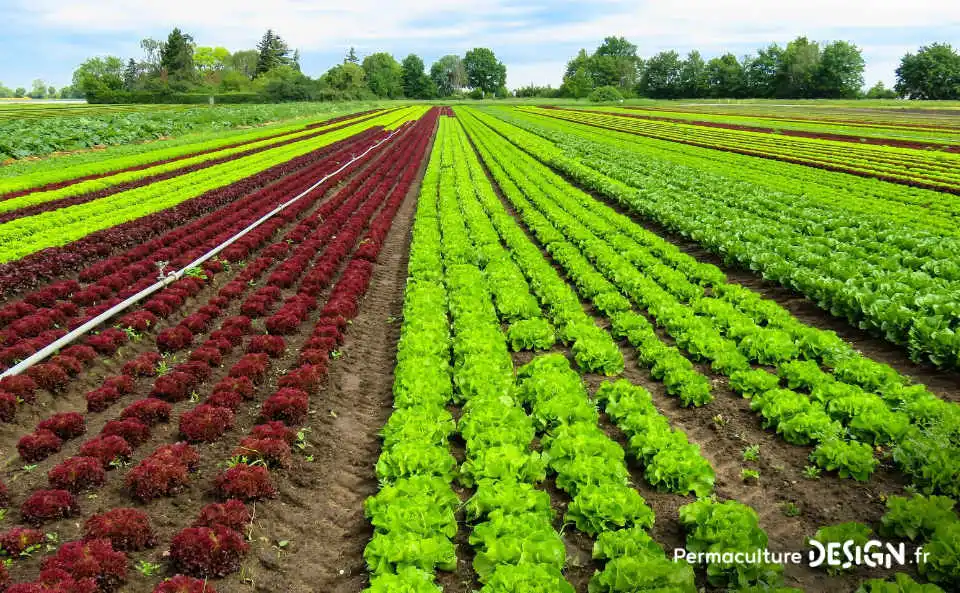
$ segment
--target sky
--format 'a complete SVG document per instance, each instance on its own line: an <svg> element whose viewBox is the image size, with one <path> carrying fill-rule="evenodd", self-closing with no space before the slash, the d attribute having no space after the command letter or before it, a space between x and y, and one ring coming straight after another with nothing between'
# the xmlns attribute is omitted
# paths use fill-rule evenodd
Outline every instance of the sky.
<svg viewBox="0 0 960 593"><path fill-rule="evenodd" d="M841 40L853 42L862 49L866 64L865 79L868 87L879 80L892 87L901 55L938 40L960 46L960 3L955 0L581 0L379 0L93 0L0 0L0 80L6 87L29 87L35 78L57 87L69 84L74 68L87 58L99 54L141 59L139 40L145 37L164 38L174 25L191 34L199 45L223 46L233 51L253 47L267 28L275 29L292 47L300 49L303 72L314 77L340 62L351 45L359 56L386 50L399 59L416 52L428 66L443 54L461 54L473 47L490 47L506 65L509 88L530 84L559 86L565 64L581 47L592 51L606 36L621 35L637 45L641 57L674 48L683 54L696 48L707 58L727 52L743 55L775 41L783 44L801 34L818 41Z"/></svg>

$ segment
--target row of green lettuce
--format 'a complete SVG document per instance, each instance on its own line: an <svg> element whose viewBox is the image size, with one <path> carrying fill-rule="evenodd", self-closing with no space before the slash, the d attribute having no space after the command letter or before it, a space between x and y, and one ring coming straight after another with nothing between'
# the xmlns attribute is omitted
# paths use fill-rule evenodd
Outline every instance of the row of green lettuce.
<svg viewBox="0 0 960 593"><path fill-rule="evenodd" d="M554 354L538 358L518 371L518 396L533 413L535 428L546 427L547 435L541 439L548 467L555 476L557 486L572 497L565 520L587 534L597 536L593 558L606 564L590 581L591 592L673 589L686 592L691 585L688 565L664 562L663 550L644 532L653 517L628 488L629 475L624 464L623 450L596 427L596 413L579 378L562 355ZM623 380L604 383L597 391L595 400L628 438L628 450L645 468L644 479L662 491L707 496L712 492L714 473L695 445L688 443L684 433L671 429L665 417L657 411L648 392ZM682 508L680 517L687 530L688 551L750 551L766 547L767 539L753 510L734 501L720 502L707 498ZM468 222L478 219L471 195L476 194L513 254L521 253L523 233L490 190L474 154L468 151L474 191L465 186L457 193ZM782 587L782 567L717 562L706 567L710 583L742 591L792 591ZM501 247L488 238L493 234L484 224L469 225L484 232L475 234L481 262L487 253L496 261ZM537 508L534 491L511 491L511 496L517 496L521 507ZM506 195L518 191L506 178L498 177L497 162L485 160ZM525 467L528 474L536 474L540 468L522 455L510 456L516 467ZM459 228L452 219L443 220L443 229ZM869 581L863 587L888 586L882 581ZM468 259L470 251L465 246L456 251ZM507 384L505 376L493 384ZM912 583L904 574L899 580ZM490 310L490 328L495 328ZM577 275L569 275L576 284Z"/></svg>
<svg viewBox="0 0 960 593"><path fill-rule="evenodd" d="M628 114L665 119L679 119L694 122L705 122L764 128L780 132L788 130L824 134L834 134L850 136L854 142L862 138L906 140L921 143L960 144L960 137L945 130L913 127L907 122L900 124L888 123L884 124L864 122L860 124L800 119L795 119L789 111L780 110L775 117L742 113L711 113L690 111L616 107L617 106L594 106L581 108L586 110Z"/></svg>
<svg viewBox="0 0 960 593"><path fill-rule="evenodd" d="M467 109L458 112L506 196L558 264L574 277L595 278L586 293L606 291L611 283L626 304L611 317L614 332L640 348L640 361L653 365L654 376L674 383L673 373L685 366L683 362L663 363L666 347L652 337L648 319L629 310L632 301L693 358L708 362L715 373L727 377L733 390L752 399L752 407L789 442L800 445L817 444L811 459L825 469L865 480L878 464L872 445L890 446L894 460L924 491L957 494L956 477L960 471L960 416L955 405L942 400L889 367L862 356L833 333L802 324L781 307L740 286L726 283L713 266L685 264L686 273L664 264L676 259L659 255L671 251L664 241L563 180L494 131L510 134L517 130ZM683 405L699 405L709 401L709 395L694 397L681 395ZM513 182L523 191L509 191Z"/></svg>
<svg viewBox="0 0 960 593"><path fill-rule="evenodd" d="M697 146L733 151L768 158L773 158L837 170L843 170L907 183L918 182L939 189L954 191L960 190L960 174L957 167L960 157L952 153L814 139L748 131L724 129L574 110L525 107L525 110L575 122L666 140L688 143Z"/></svg>
<svg viewBox="0 0 960 593"><path fill-rule="evenodd" d="M377 466L378 477L387 484L366 506L376 531L365 553L372 575L370 591L437 591L431 572L456 568L456 553L449 539L457 532L455 520L456 496L451 497L449 484L454 478L474 492L464 507L471 530L468 542L474 549L473 567L485 593L532 591L574 593L562 574L567 558L564 543L554 526L556 520L548 493L536 487L550 469L573 499L564 518L588 534L602 534L596 550L598 559L618 563L594 576L591 591L632 591L637 584L680 584L687 593L695 591L691 567L670 562L645 533L654 515L629 483L623 450L597 427L598 414L579 377L562 355L541 356L517 372L518 384L498 311L515 311L499 289L495 294L488 288L510 255L488 232L493 230L471 219L488 219L477 205L470 171L464 165L462 135L450 134L454 121L444 117L421 193L414 230L395 388L395 411L384 430L384 452ZM465 444L465 459L458 470L449 452L448 438L457 431ZM425 483L430 479L436 488L423 488L401 500L395 493L415 479ZM538 305L513 318L514 324L538 318ZM463 411L456 425L444 406L454 400ZM645 562L660 567L661 574L648 576L640 568ZM422 381L424 367L433 378L427 391ZM532 448L536 435L541 435L542 454ZM519 290L514 300L527 300ZM666 580L665 571L677 575Z"/></svg>
<svg viewBox="0 0 960 593"><path fill-rule="evenodd" d="M732 180L737 171L731 170L725 178L657 159L655 152L642 158L625 158L629 144L617 139L584 138L575 123L560 132L540 128L539 124L518 116L511 121L527 130L522 139L535 138L544 161L591 189L721 255L727 261L762 273L764 277L800 292L831 313L907 347L916 360L926 359L940 366L955 367L960 361L960 307L954 297L960 285L960 265L954 256L960 246L958 239L905 226L884 215L869 216L845 210L844 195L836 195L832 207L793 194L786 196Z"/></svg>

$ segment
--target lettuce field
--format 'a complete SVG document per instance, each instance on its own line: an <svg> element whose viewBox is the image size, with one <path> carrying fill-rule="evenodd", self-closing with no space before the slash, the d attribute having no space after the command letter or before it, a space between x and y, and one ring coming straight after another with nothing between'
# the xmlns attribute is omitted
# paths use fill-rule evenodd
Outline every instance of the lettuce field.
<svg viewBox="0 0 960 593"><path fill-rule="evenodd" d="M960 590L960 226L960 111L863 109L825 105L605 106L475 103L450 107L395 103L352 112L297 113L266 125L138 144L137 118L193 120L185 106L149 110L83 106L0 113L0 146L15 158L86 144L98 117L122 117L132 133L96 150L0 164L0 552L0 592L242 593L636 593L759 592L940 593ZM37 120L44 135L28 145L3 133ZM813 550L840 543L840 562L814 562ZM73 118L86 118L74 140L54 138ZM893 562L872 562L872 541L892 553Z"/></svg>

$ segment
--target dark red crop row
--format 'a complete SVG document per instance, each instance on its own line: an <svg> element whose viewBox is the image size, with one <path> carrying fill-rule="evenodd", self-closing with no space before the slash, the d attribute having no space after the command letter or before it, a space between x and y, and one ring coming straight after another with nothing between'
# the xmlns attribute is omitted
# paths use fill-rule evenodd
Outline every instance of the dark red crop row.
<svg viewBox="0 0 960 593"><path fill-rule="evenodd" d="M172 541L170 557L181 571L207 576L220 576L235 569L246 544L237 532L249 519L240 500L252 500L273 494L265 466L240 464L217 477L217 487L226 504L207 506L193 526L182 531ZM266 422L254 428L235 452L276 468L290 464L290 445L295 437L292 427L305 420L308 392L318 389L324 366L305 364L280 378L278 391L265 401L260 411ZM249 341L247 350L206 402L181 416L181 435L196 441L217 440L232 421L232 414L242 400L255 394L254 380L263 380L270 355L283 353L283 339L278 336L257 336ZM186 442L161 447L128 474L127 481L133 494L145 498L173 492L200 459ZM102 440L116 437L139 444L144 441L150 429L143 420L156 421L169 418L169 404L151 397L131 405L123 419L108 424L110 434L97 437ZM110 590L123 580L127 562L118 542L107 539L66 544L93 558L113 559L114 570L100 565L94 590ZM50 471L51 483L63 475L64 485L80 489L98 485L103 469L102 460L73 457ZM87 534L93 537L108 532L145 545L149 538L149 520L133 512L103 519L97 516L95 524L107 523L114 529L92 529L88 520ZM75 513L76 502L69 492L42 491L31 496L40 514L47 513L54 517ZM52 558L45 564L40 583L57 582L57 576L77 580L84 577L67 561L65 574L51 574ZM45 427L58 429L67 437L82 433L82 423L73 418L46 422ZM234 317L221 327L238 343L249 328L249 319ZM355 245L363 229L354 218L339 221L342 210L328 220L340 223L341 235L352 235ZM179 575L174 581L160 584L155 591L172 591L203 583ZM376 210L365 203L353 215L369 219ZM197 379L212 372L208 364L202 372L195 360L191 369ZM149 360L129 363L130 370L149 370ZM311 298L304 293L298 293L286 303ZM227 336L212 337L210 341L231 344ZM343 208L358 206L362 201L349 199ZM342 280L355 277L352 263ZM336 254L327 249L318 264ZM193 352L214 351L207 344ZM316 307L315 296L307 306Z"/></svg>
<svg viewBox="0 0 960 593"><path fill-rule="evenodd" d="M15 261L0 264L0 294L7 298L15 291L40 287L46 283L91 266L111 256L117 255L127 257L126 263L138 260L157 249L168 246L192 232L182 233L188 224L199 230L223 216L214 212L254 192L305 168L311 166L336 163L340 164L387 134L383 129L370 129L347 139L278 165L223 188L212 190L169 209L94 233L64 246L48 248ZM141 248L140 256L129 253ZM201 217L206 217L206 223L200 222ZM151 243L156 238L160 243ZM150 248L143 249L149 242Z"/></svg>
<svg viewBox="0 0 960 593"><path fill-rule="evenodd" d="M262 404L260 416L268 422L255 426L234 451L234 466L217 476L216 484L217 494L232 504L261 500L275 496L276 490L269 470L287 468L291 462L291 446L296 440L296 427L304 422L307 415L310 395L320 387L316 377L324 375L329 355L343 340L342 332L358 311L359 303L369 286L374 264L355 253L346 269L334 287L310 338L301 350L299 367L281 377L278 383L279 389ZM197 578L221 577L239 570L242 559L249 548L239 531L241 524L233 529L227 526L185 528L173 538L170 551L171 561L177 570ZM388 182L391 187L377 221L388 230L425 153L425 149L436 120L437 109L417 124L418 132L412 142L396 149L407 151L399 183Z"/></svg>
<svg viewBox="0 0 960 593"><path fill-rule="evenodd" d="M55 190L85 181L107 177L120 173L136 171L211 153L278 138L302 131L302 130L281 132L253 139L186 154L171 158L144 163L136 166L83 176L5 194L0 194L0 201L11 199L35 192ZM336 124L350 119L347 123L326 129L316 135L328 133L366 120L379 115L374 109L362 112L354 113L304 126L303 130ZM202 163L199 168L222 162L226 159L217 159ZM153 182L167 178L172 175L165 177L159 175L146 178ZM237 156L244 156L265 149L261 148L249 151L245 151ZM142 185L138 179L138 185L123 184L123 189L128 189ZM172 173L176 175L188 172L188 167ZM275 144L267 148L273 148L289 142Z"/></svg>
<svg viewBox="0 0 960 593"><path fill-rule="evenodd" d="M347 193L339 192L335 197L319 206L313 214L302 221L289 233L287 239L265 250L265 254L249 265L215 297L193 314L186 317L178 325L159 333L157 340L159 352L179 350L193 342L194 333L205 332L233 298L239 298L271 264L274 256L289 249L289 242L313 232L322 221L322 230L302 246L311 254L324 245L345 218L341 212L331 216L335 208L343 206ZM236 330L250 331L250 319L243 317L227 320L221 330L211 333L211 344L194 352L191 361L158 379L154 391L175 401L187 397L191 386L189 380L176 381L177 377L189 377L201 370L180 368L195 363L219 366L224 350L228 350L237 339ZM70 378L62 368L66 354L61 354L50 363L37 365L29 370L27 376L10 377L0 382L0 386L16 390L5 399L33 400L38 385L53 391L61 390ZM30 434L22 440L21 455L35 462L60 449L55 439L41 431L42 439ZM112 384L120 380L110 379L105 385L88 393L86 397L89 412L103 411L124 394ZM124 374L132 377L155 375L161 354L146 352L123 366ZM242 246L245 254L257 243L263 243L280 224L273 219L243 238L233 247ZM120 324L142 330L157 322L153 311L145 310L126 315ZM292 219L300 211L313 205L306 197L282 213ZM266 286L245 302L240 310L247 310L249 303L259 301L264 292L280 294L276 286ZM199 280L189 277L177 283L199 289L202 285ZM111 329L91 339L106 335L125 339L127 334ZM149 310L151 303L163 303L161 294L146 305ZM342 210L347 213L355 207L348 203ZM271 230L257 237L257 232L272 226ZM324 195L322 187L317 189L317 195ZM330 184L336 183L336 179L330 179Z"/></svg>
<svg viewBox="0 0 960 593"><path fill-rule="evenodd" d="M232 212L215 220L202 219L193 224L167 234L168 246L162 246L160 238L91 266L81 273L80 280L94 282L82 288L74 281L61 281L28 295L24 300L0 308L0 325L9 320L7 327L0 331L0 364L9 365L26 357L62 335L64 331L52 327L76 327L153 283L157 272L156 261L170 261L172 267L179 268L228 238L240 227L245 226L273 208L293 192L298 192L320 177L339 167L344 156L342 151L321 164L293 176L288 180L255 193L240 201ZM224 252L224 257L236 261L245 257L248 251L293 218L310 202L304 199L247 235ZM162 317L169 315L179 304L176 297L165 291L146 304L146 310ZM153 320L142 315L133 326L144 332ZM221 269L217 262L208 262L206 267L210 274ZM89 307L80 312L77 305ZM328 182L321 190L331 186Z"/></svg>

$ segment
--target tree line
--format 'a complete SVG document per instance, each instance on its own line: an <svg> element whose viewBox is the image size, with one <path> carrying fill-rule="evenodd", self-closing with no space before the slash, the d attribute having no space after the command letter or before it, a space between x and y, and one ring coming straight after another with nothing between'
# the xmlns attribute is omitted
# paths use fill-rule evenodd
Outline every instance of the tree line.
<svg viewBox="0 0 960 593"><path fill-rule="evenodd" d="M385 98L427 99L466 96L478 97L506 96L506 68L489 48L475 48L462 55L447 55L434 62L428 72L420 56L410 54L398 62L390 53L380 52L360 58L352 46L341 62L317 78L311 78L301 71L299 51L290 47L274 30L267 30L255 48L231 52L224 47L198 46L190 35L175 27L165 40L145 39L141 41L142 57L125 61L116 56L94 57L83 62L74 72L71 86L63 91L68 96L84 97L93 102L205 102L209 96L216 95L219 102L264 102L306 100L355 100Z"/></svg>
<svg viewBox="0 0 960 593"><path fill-rule="evenodd" d="M828 99L881 98L942 99L960 99L960 56L947 44L934 44L922 47L916 54L905 54L896 73L897 82L893 89L888 89L880 82L863 92L865 63L860 49L852 43L841 41L822 43L799 37L783 46L775 43L740 58L729 52L706 61L697 49L682 57L676 50L664 51L645 59L637 55L637 46L622 37L608 37L590 54L584 48L568 62L560 89L529 87L518 89L518 96L588 97L597 101L637 97L661 99L733 98Z"/></svg>
<svg viewBox="0 0 960 593"><path fill-rule="evenodd" d="M221 102L266 102L297 100L422 99L461 97L561 97L607 101L635 97L663 99L736 98L846 98L960 99L960 55L948 44L934 43L902 57L892 90L880 82L864 92L864 61L860 48L846 41L817 42L801 36L783 46L774 43L742 57L727 53L706 60L697 49L683 57L676 51L663 51L646 59L638 56L636 46L623 37L608 37L590 54L583 48L567 64L560 88L529 86L507 91L505 66L489 48L475 48L462 55L444 55L427 70L422 59L413 53L400 60L383 51L360 58L351 47L342 62L315 79L301 72L299 52L288 45L274 30L268 30L254 48L230 52L227 48L197 45L192 36L176 28L163 40L147 38L139 42L144 55L124 61L116 56L92 57L76 68L71 84L58 90L38 78L29 89L0 87L0 97L85 98L93 102L204 102L213 94Z"/></svg>

